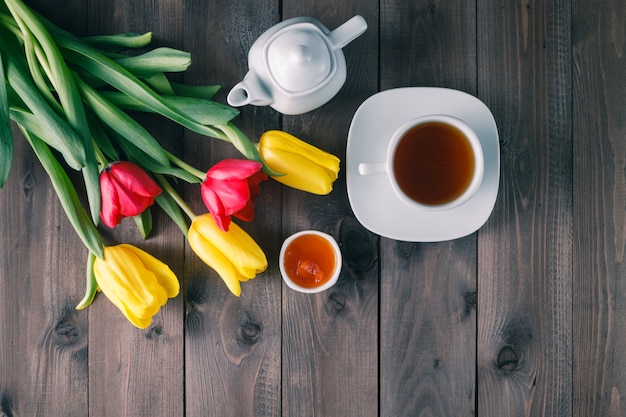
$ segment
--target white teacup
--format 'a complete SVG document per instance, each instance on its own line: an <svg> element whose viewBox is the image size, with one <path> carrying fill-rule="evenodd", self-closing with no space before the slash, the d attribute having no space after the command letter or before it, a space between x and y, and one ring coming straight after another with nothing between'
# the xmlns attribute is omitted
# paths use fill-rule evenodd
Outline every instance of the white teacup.
<svg viewBox="0 0 626 417"><path fill-rule="evenodd" d="M359 164L358 169L360 175L377 175L386 174L389 178L394 191L401 201L410 206L424 210L447 210L460 206L469 200L479 188L483 177L484 167L484 159L480 141L475 132L463 121L455 117L447 115L427 115L409 120L395 131L388 147L386 160L381 162L364 162Z"/></svg>

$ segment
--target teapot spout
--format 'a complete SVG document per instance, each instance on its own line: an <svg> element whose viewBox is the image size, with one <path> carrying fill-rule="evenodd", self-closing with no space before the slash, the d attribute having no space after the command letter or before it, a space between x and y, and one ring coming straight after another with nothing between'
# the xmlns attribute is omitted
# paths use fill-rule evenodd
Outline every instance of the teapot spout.
<svg viewBox="0 0 626 417"><path fill-rule="evenodd" d="M367 30L367 23L363 17L359 15L356 15L331 32L328 36L330 42L336 50L344 47Z"/></svg>
<svg viewBox="0 0 626 417"><path fill-rule="evenodd" d="M229 93L227 97L228 104L234 107L238 107L250 104L258 106L264 106L273 103L272 97L265 86L254 70L250 70L246 75L243 80L234 86Z"/></svg>

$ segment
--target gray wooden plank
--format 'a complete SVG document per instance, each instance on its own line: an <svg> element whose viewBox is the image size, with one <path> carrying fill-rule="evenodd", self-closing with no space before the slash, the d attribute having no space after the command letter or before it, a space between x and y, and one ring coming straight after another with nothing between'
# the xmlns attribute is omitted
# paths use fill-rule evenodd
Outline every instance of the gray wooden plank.
<svg viewBox="0 0 626 417"><path fill-rule="evenodd" d="M502 161L499 199L490 221L479 238L478 293L479 316L478 335L478 414L506 416L569 416L572 412L572 303L572 157L570 31L570 1L513 3L478 1L478 38L479 95L493 111L499 128Z"/></svg>
<svg viewBox="0 0 626 417"><path fill-rule="evenodd" d="M153 319L152 325L143 331L133 327L112 304L101 293L89 308L89 362L89 414L96 416L126 414L136 416L164 416L183 415L184 404L183 299L182 294L169 301ZM163 46L182 48L182 2L173 0L155 3L148 1L133 2L115 1L93 1L89 3L88 27L90 35L132 32L153 32L153 42L148 48ZM109 229L105 226L100 226L106 245L129 243L142 249L166 263L177 275L182 285L183 277L184 237L176 226L156 205L152 209L154 229L148 240L143 241L132 219L125 219L114 229ZM162 118L133 114L169 151L176 152L182 149L178 140L183 130Z"/></svg>
<svg viewBox="0 0 626 417"><path fill-rule="evenodd" d="M381 239L381 416L409 416L424 413L439 416L469 416L475 413L475 388L476 280L476 233L464 238L438 243L411 243ZM475 5L471 3L455 4L426 2L386 1L381 4L381 90L409 86L431 86L453 88L475 95L476 89L476 50Z"/></svg>
<svg viewBox="0 0 626 417"><path fill-rule="evenodd" d="M281 416L281 332L281 282L277 262L279 246L281 208L280 203L280 188L276 183L268 181L261 185L261 194L255 203L255 217L251 224L232 219L251 235L264 251L268 260L268 269L253 280L243 283L240 299L231 294L218 275L208 268L188 248L185 261L186 299L185 391L187 416ZM242 79L248 67L247 54L251 45L264 30L278 21L279 4L276 0L263 1L191 1L185 2L185 25L194 29L185 32L185 47L195 56L194 63L184 77L187 84L221 84L223 88L216 99L224 102L229 89ZM229 144L186 132L183 155L195 166L204 171L225 157L241 158L240 154ZM278 126L278 117L267 109L248 106L240 109L242 114L233 123L256 142L262 132ZM200 197L199 188L185 186L185 194L196 214L207 212Z"/></svg>
<svg viewBox="0 0 626 417"><path fill-rule="evenodd" d="M0 206L3 213L1 238L2 244L0 323L2 338L0 342L0 395L3 413L10 415L27 415L41 413L61 414L71 416L83 416L87 406L88 371L87 330L88 326L87 315L76 312L74 307L82 297L84 289L84 266L81 261L86 261L87 253L68 222L46 175L23 138L15 130L16 150L10 180L0 194Z"/></svg>
<svg viewBox="0 0 626 417"><path fill-rule="evenodd" d="M84 263L87 258L87 252L68 221L46 174L19 131L14 127L15 154L8 183L0 192L1 227L0 235L0 412L4 415L54 415L83 416L88 404L88 316L77 312L74 307L82 297L84 290ZM28 2L31 6L64 28L84 32L84 7L76 7L69 13L59 14L59 2Z"/></svg>
<svg viewBox="0 0 626 417"><path fill-rule="evenodd" d="M324 106L303 115L283 117L283 130L339 157L341 161L340 174L332 192L323 197L284 187L283 192L282 239L303 229L316 229L333 235L341 247L344 265L338 284L328 290L317 294L300 294L283 285L283 393L284 416L321 416L375 416L378 412L378 288L377 237L367 231L353 218L347 198L345 178L345 158L346 142L350 121L359 104L377 90L377 50L378 41L377 2L371 1L291 1L283 3L283 19L301 16L315 17L331 31L358 13L363 16L368 25L367 31L344 49L347 66L347 80L340 92Z"/></svg>
<svg viewBox="0 0 626 417"><path fill-rule="evenodd" d="M573 95L574 155L574 216L573 223L574 255L573 310L574 335L573 356L574 363L573 382L574 416L597 415L615 416L624 414L626 407L625 397L626 381L623 348L626 343L626 330L623 323L626 311L626 292L624 254L626 235L624 209L626 202L625 166L626 144L625 138L626 110L624 99L626 91L626 77L624 31L625 9L622 1L598 1L590 2L573 1L572 5Z"/></svg>

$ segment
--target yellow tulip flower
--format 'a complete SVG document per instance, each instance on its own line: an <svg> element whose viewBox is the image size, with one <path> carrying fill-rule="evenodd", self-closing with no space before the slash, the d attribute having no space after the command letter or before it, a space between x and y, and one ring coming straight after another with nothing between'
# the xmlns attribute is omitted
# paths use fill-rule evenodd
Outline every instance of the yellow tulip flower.
<svg viewBox="0 0 626 417"><path fill-rule="evenodd" d="M231 223L228 232L220 230L210 212L194 218L189 229L188 236L189 243L194 252L209 266L217 272L226 284L230 291L238 297L241 292L240 282L249 280L265 270L268 264L265 254L255 241L242 229L236 223Z"/></svg>
<svg viewBox="0 0 626 417"><path fill-rule="evenodd" d="M100 289L113 304L117 306L130 322L138 328L146 328L152 323L152 318L166 302L168 298L172 298L178 295L180 287L179 281L176 276L167 265L139 248L126 244L121 244L116 246L109 246L104 248L104 258L95 258L93 269L96 281Z"/></svg>
<svg viewBox="0 0 626 417"><path fill-rule="evenodd" d="M293 188L319 195L325 195L331 192L333 182L337 179L341 161L335 156L311 145L285 132L274 130L264 132L259 141L259 152L266 165L275 172L285 173L285 175L271 177L277 181Z"/></svg>

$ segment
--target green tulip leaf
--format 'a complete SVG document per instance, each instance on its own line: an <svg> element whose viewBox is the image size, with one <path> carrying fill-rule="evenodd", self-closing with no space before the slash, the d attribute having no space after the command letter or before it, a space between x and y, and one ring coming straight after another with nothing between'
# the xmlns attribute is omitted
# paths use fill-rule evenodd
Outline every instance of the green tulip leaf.
<svg viewBox="0 0 626 417"><path fill-rule="evenodd" d="M169 72L184 72L191 64L191 53L171 48L160 47L136 56L128 56L121 58L115 59L115 62L138 77L143 77L158 73Z"/></svg>
<svg viewBox="0 0 626 417"><path fill-rule="evenodd" d="M86 166L82 169L82 173L84 181L91 215L93 223L97 226L101 217L99 217L101 206L100 179L99 180L100 174L98 162L97 162L91 141L89 141L89 146L90 148L87 153Z"/></svg>
<svg viewBox="0 0 626 417"><path fill-rule="evenodd" d="M169 163L165 165L159 163L143 152L143 151L132 144L123 140L119 140L119 145L130 161L144 168L144 170L159 174L169 175L183 180L189 183L200 183L202 180L185 170L173 167Z"/></svg>
<svg viewBox="0 0 626 417"><path fill-rule="evenodd" d="M47 136L49 140L48 144L62 153L67 163L74 169L79 170L85 165L85 150L81 139L65 120L64 120L55 112L41 95L35 86L31 78L26 75L28 72L20 65L12 59L6 59L6 77L11 87L35 116L42 129L50 132Z"/></svg>
<svg viewBox="0 0 626 417"><path fill-rule="evenodd" d="M101 238L96 228L82 206L75 188L69 177L44 141L22 128L22 132L27 139L49 177L61 204L70 222L78 235L87 248L95 255L101 258L104 256L104 246Z"/></svg>
<svg viewBox="0 0 626 417"><path fill-rule="evenodd" d="M101 204L99 178L99 169L92 147L87 154L89 157L86 164L82 169L84 179L93 222L97 225L99 221L100 205ZM50 131L46 130L38 121L37 117L29 112L14 108L10 110L11 118L19 125L21 129L26 131L46 143L51 142Z"/></svg>
<svg viewBox="0 0 626 417"><path fill-rule="evenodd" d="M158 73L142 77L145 82L151 86L157 91L162 94L169 95L173 95L174 91L172 86L167 76L163 73Z"/></svg>
<svg viewBox="0 0 626 417"><path fill-rule="evenodd" d="M152 32L148 32L143 34L131 33L125 33L119 34L84 37L80 39L94 47L105 51L118 52L128 48L141 48L150 44L152 40Z"/></svg>
<svg viewBox="0 0 626 417"><path fill-rule="evenodd" d="M74 133L70 127L60 119L56 119L53 112L48 113L40 110L35 114L18 108L10 107L10 116L13 121L21 127L37 136L47 144L61 153L70 167L79 170L83 168L85 158L84 153L81 158L83 162L78 159L77 150L85 151L82 143L78 142L79 138ZM77 149L69 149L69 143L76 142ZM66 138L68 142L63 142L61 136L64 132L68 134ZM50 115L50 119L46 119L42 114Z"/></svg>
<svg viewBox="0 0 626 417"><path fill-rule="evenodd" d="M221 85L216 85L200 86L181 84L172 82L171 84L175 95L183 97L196 98L209 100L221 89Z"/></svg>
<svg viewBox="0 0 626 417"><path fill-rule="evenodd" d="M22 31L22 38L24 45L25 58L34 83L39 91L53 109L59 113L63 112L61 106L50 90L46 78L42 72L42 68L38 59L37 58L37 50L42 51L37 41L27 29L23 26Z"/></svg>
<svg viewBox="0 0 626 417"><path fill-rule="evenodd" d="M87 108L87 116L90 129L94 143L94 147L96 147L100 150L111 160L119 160L120 157L114 145L110 139L105 129L98 118L93 113L91 109Z"/></svg>
<svg viewBox="0 0 626 417"><path fill-rule="evenodd" d="M104 123L111 129L142 150L160 163L166 165L169 163L167 157L158 141L141 125L118 107L107 100L99 93L78 78L75 78L85 101L89 105L91 109L98 117Z"/></svg>
<svg viewBox="0 0 626 417"><path fill-rule="evenodd" d="M112 60L100 53L86 46L70 34L55 27L49 26L58 44L66 50L66 56L68 60L99 77L113 87L140 102L144 106L194 132L207 136L231 142L246 158L263 162L256 148L244 134L231 125L216 128L201 124L194 120L177 108L170 105L159 95L150 89L130 72ZM221 130L228 130L227 133Z"/></svg>
<svg viewBox="0 0 626 417"><path fill-rule="evenodd" d="M133 216L133 221L134 220L144 240L148 238L152 230L153 223L152 222L152 216L151 212L149 208L148 208L138 215Z"/></svg>
<svg viewBox="0 0 626 417"><path fill-rule="evenodd" d="M246 158L258 161L264 164L265 171L271 171L265 165L253 143L241 132L230 123L214 127L201 124L196 121L177 108L166 102L164 98L152 90L129 71L106 56L90 47L69 33L47 23L49 29L56 41L65 51L65 57L71 62L98 77L121 92L139 101L142 105L192 131L202 135L231 142Z"/></svg>
<svg viewBox="0 0 626 417"><path fill-rule="evenodd" d="M21 27L25 42L29 42L32 33L33 40L41 49L41 54L32 53L38 58L39 63L45 70L48 79L52 85L62 107L67 122L83 143L91 140L83 104L77 88L75 84L73 75L53 38L35 13L21 0L5 0L5 3L14 17L17 24ZM30 106L31 111L36 114L35 110ZM39 87L48 89L44 84ZM30 66L33 70L34 63ZM81 162L85 163L84 158Z"/></svg>
<svg viewBox="0 0 626 417"><path fill-rule="evenodd" d="M13 136L10 121L8 94L5 81L4 83L4 69L2 55L0 52L0 188L3 188L7 181L12 163L14 147Z"/></svg>
<svg viewBox="0 0 626 417"><path fill-rule="evenodd" d="M103 54L89 47L71 34L48 23L48 27L57 42L65 51L65 57L71 62L98 77L116 89L134 98L153 111L178 123L185 127L196 127L197 123L181 112L171 107L155 92L148 87L128 70ZM206 135L220 139L227 140L223 135L211 128L204 126L200 128Z"/></svg>
<svg viewBox="0 0 626 417"><path fill-rule="evenodd" d="M156 197L155 196L155 201L161 208L172 220L179 228L186 238L188 231L189 227L187 224L186 219L176 201L172 198L170 194L166 192L163 192Z"/></svg>
<svg viewBox="0 0 626 417"><path fill-rule="evenodd" d="M93 301L99 289L95 276L93 268L94 263L96 258L93 253L89 252L87 261L86 266L86 289L85 294L83 298L76 307L77 310L82 310L89 306Z"/></svg>
<svg viewBox="0 0 626 417"><path fill-rule="evenodd" d="M198 123L205 125L222 125L226 124L239 115L239 110L210 100L195 98L166 95L162 99L172 107L176 108ZM124 94L117 92L104 92L103 90L102 95L114 105L125 110L134 111L150 112L152 110L138 101Z"/></svg>

